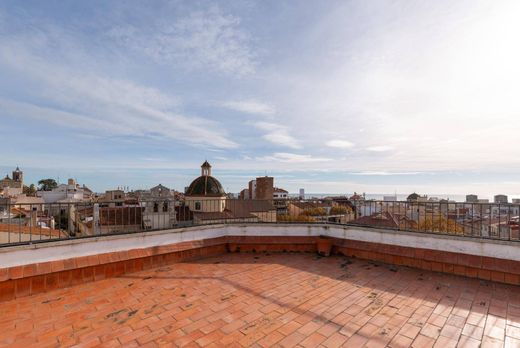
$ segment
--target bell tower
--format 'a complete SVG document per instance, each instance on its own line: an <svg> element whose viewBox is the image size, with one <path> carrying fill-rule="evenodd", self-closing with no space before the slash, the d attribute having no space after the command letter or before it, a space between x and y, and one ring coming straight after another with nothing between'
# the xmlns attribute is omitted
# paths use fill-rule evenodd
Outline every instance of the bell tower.
<svg viewBox="0 0 520 348"><path fill-rule="evenodd" d="M19 167L16 167L16 170L12 172L12 177L13 181L19 182L23 184L23 171L20 170Z"/></svg>

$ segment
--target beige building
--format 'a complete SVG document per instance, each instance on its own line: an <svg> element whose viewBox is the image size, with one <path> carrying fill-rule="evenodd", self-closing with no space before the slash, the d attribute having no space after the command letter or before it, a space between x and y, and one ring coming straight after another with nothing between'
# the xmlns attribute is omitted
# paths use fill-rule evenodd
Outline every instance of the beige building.
<svg viewBox="0 0 520 348"><path fill-rule="evenodd" d="M119 190L107 190L103 196L98 199L100 206L106 207L110 207L123 206L126 198L125 192L123 190L117 189Z"/></svg>

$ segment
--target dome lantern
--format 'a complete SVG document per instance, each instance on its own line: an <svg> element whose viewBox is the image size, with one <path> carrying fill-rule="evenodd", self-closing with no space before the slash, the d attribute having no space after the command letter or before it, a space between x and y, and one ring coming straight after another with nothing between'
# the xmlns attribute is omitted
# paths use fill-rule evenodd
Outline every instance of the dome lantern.
<svg viewBox="0 0 520 348"><path fill-rule="evenodd" d="M211 176L211 166L207 160L201 165L201 176Z"/></svg>

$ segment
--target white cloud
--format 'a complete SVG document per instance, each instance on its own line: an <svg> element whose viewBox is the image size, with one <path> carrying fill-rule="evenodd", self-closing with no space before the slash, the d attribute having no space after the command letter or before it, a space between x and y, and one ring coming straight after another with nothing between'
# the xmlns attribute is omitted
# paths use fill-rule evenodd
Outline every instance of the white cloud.
<svg viewBox="0 0 520 348"><path fill-rule="evenodd" d="M42 58L32 50L31 41L20 42L16 38L3 40L0 36L0 45L5 49L0 52L0 58L9 69L28 81L26 89L35 95L35 102L27 103L14 102L5 99L1 102L6 108L2 111L15 117L40 118L44 113L50 121L64 127L106 134L157 137L174 140L193 145L209 145L219 148L234 148L239 145L227 138L227 133L215 121L191 115L185 115L178 110L180 102L178 98L164 93L157 89L130 81L101 76L96 72L69 69ZM57 39L47 35L43 31L38 33L38 40L52 41Z"/></svg>
<svg viewBox="0 0 520 348"><path fill-rule="evenodd" d="M326 142L326 145L330 147L339 148L344 148L342 149L351 148L355 145L353 143L349 141L336 139L337 140L331 140Z"/></svg>
<svg viewBox="0 0 520 348"><path fill-rule="evenodd" d="M204 11L195 11L184 17L172 21L163 21L157 20L146 27L136 27L129 25L116 26L109 31L108 35L124 46L150 57L160 63L175 63L191 68L208 68L219 72L242 75L253 73L255 69L254 55L250 47L250 39L248 34L240 28L240 18L232 15L224 14L218 7L214 6Z"/></svg>
<svg viewBox="0 0 520 348"><path fill-rule="evenodd" d="M301 148L300 142L289 134L289 131L287 127L278 124L265 122L258 122L254 124L256 128L268 132L262 136L264 139L276 145L283 146L295 149Z"/></svg>
<svg viewBox="0 0 520 348"><path fill-rule="evenodd" d="M305 134L305 148L317 148L328 139L347 139L359 148L348 162L353 171L387 171L485 170L489 168L504 170L520 166L520 160L510 142L518 138L520 99L514 96L515 86L520 78L520 65L514 62L520 60L520 46L511 44L520 28L520 22L514 18L520 10L520 3L515 1L489 2L476 0L471 2L424 4L410 7L401 1L378 5L380 10L374 15L372 5L358 2L346 2L331 7L330 13L319 12L316 20L309 23L308 29L300 33L302 40L290 43L292 48L272 70L272 83L262 90L272 90L272 97L284 118L284 124L299 134ZM373 156L379 153L393 156L383 156L375 163ZM344 26L345 18L350 18L350 25Z"/></svg>
<svg viewBox="0 0 520 348"><path fill-rule="evenodd" d="M54 13L37 17L34 7L26 6L23 15L8 13L0 18L0 68L2 96L0 114L22 119L19 126L34 129L42 119L76 129L72 133L132 135L132 141L150 145L148 139L165 138L171 142L172 153L177 153L177 143L195 145L196 149L182 155L194 158L215 151L229 159L224 165L240 170L246 167L262 172L266 168L306 172L315 169L357 173L359 181L393 181L389 176L415 172L496 170L514 175L520 168L520 160L512 143L518 138L520 101L516 86L520 78L520 46L513 44L520 29L520 1L490 2L480 0L449 3L445 0L408 6L400 0L376 5L363 2L338 2L325 7L309 3L304 8L312 14L295 36L293 24L302 14L299 10L281 12L278 3L257 13L247 12L253 7L221 3L222 9L194 10L199 4L176 2L141 7L146 10L139 13L131 2L117 8L107 5L105 17L111 20L98 25L99 16L86 17L84 21L68 21ZM242 113L263 116L273 125L231 124L236 118L191 117L208 106L208 100ZM281 151L264 162L256 162L254 157ZM333 160L323 160L327 150L342 153ZM271 143L281 147L258 154L259 146L272 147ZM46 26L50 21L54 24L53 32L58 38L49 37ZM252 134L252 127L257 138L249 144L243 140ZM13 148L12 157L29 157ZM279 155L284 152L303 152L307 155ZM238 146L235 142L242 144L239 151L220 151ZM259 15L272 21L257 21ZM171 167L180 166L179 162L171 161ZM112 26L109 37L103 32ZM41 119L28 123L28 117ZM328 175L318 179L330 180Z"/></svg>
<svg viewBox="0 0 520 348"><path fill-rule="evenodd" d="M254 100L242 100L238 101L229 101L221 103L220 105L226 108L237 111L252 114L269 116L270 115L274 115L276 112L275 108L270 105Z"/></svg>
<svg viewBox="0 0 520 348"><path fill-rule="evenodd" d="M379 146L375 146L367 147L366 150L372 152L387 152L393 150L393 147L385 145L381 145Z"/></svg>
<svg viewBox="0 0 520 348"><path fill-rule="evenodd" d="M332 161L332 159L328 158L314 157L310 155L305 155L290 153L275 153L271 156L257 157L257 160L262 161L275 161L289 163L306 163L325 162Z"/></svg>
<svg viewBox="0 0 520 348"><path fill-rule="evenodd" d="M49 123L66 128L70 128L82 131L94 131L101 135L114 134L121 134L130 133L131 129L127 128L123 125L97 120L87 116L75 113L67 112L46 107L42 107L26 103L22 103L0 98L0 108L6 117L21 118L31 118L39 121L43 123Z"/></svg>

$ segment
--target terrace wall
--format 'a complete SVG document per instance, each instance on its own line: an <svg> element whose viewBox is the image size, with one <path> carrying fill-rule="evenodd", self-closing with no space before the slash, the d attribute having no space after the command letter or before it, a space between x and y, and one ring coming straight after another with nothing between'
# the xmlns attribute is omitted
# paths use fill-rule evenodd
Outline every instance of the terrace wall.
<svg viewBox="0 0 520 348"><path fill-rule="evenodd" d="M325 235L333 239L333 252L359 258L488 280L520 285L520 243L472 238L332 225L308 224L242 224L202 226L171 230L70 240L4 248L0 250L0 301L6 300L73 285L188 260L231 252L316 252L316 236Z"/></svg>

